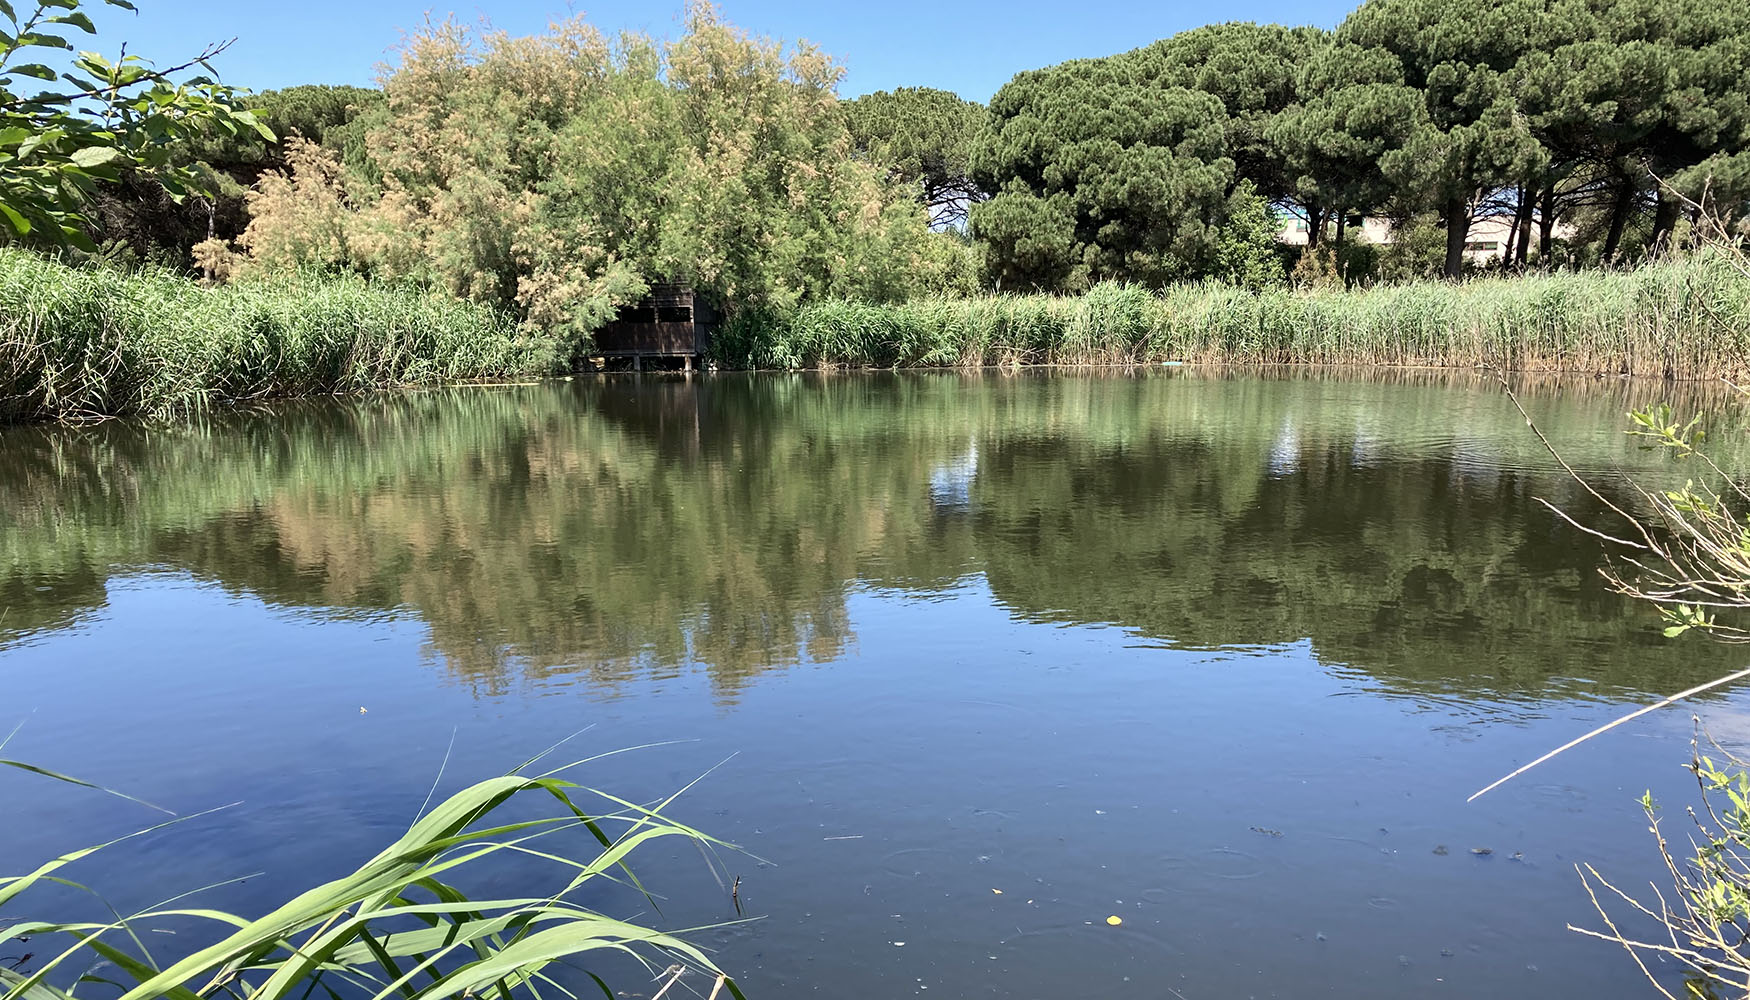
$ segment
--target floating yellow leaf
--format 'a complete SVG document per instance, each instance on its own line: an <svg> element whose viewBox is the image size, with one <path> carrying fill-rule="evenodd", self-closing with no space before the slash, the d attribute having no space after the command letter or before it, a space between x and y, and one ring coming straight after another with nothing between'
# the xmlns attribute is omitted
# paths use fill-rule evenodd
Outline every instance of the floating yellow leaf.
<svg viewBox="0 0 1750 1000"><path fill-rule="evenodd" d="M1002 890L993 888L992 892L997 895L1001 895L1003 894Z"/></svg>
<svg viewBox="0 0 1750 1000"><path fill-rule="evenodd" d="M1108 917L1106 922L1112 926L1119 926L1123 922L1121 917L1114 915Z"/></svg>

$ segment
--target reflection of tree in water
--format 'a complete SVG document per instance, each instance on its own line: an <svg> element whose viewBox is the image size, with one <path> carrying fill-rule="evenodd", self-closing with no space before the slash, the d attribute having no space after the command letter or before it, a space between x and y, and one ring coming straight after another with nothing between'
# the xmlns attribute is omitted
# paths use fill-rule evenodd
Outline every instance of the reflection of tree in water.
<svg viewBox="0 0 1750 1000"><path fill-rule="evenodd" d="M111 568L162 564L286 605L344 617L413 613L429 625L432 657L482 695L526 685L614 684L703 664L724 698L764 669L838 658L851 637L845 598L854 585L930 591L982 572L1000 600L1022 618L1110 622L1191 647L1310 640L1321 659L1366 670L1388 686L1414 690L1539 692L1557 675L1626 688L1663 687L1707 647L1670 648L1594 578L1595 549L1531 502L1534 492L1556 488L1510 407L1486 387L1186 377L1130 379L923 375L606 381L379 397L347 404L294 405L184 428L16 429L0 440L0 523L18 527L0 534L0 640L65 627L100 604ZM1601 467L1635 455L1598 433L1627 403L1604 393L1546 405L1551 432L1591 442L1570 453Z"/></svg>
<svg viewBox="0 0 1750 1000"><path fill-rule="evenodd" d="M1357 666L1390 686L1425 692L1539 694L1557 677L1569 691L1593 684L1643 690L1716 668L1719 650L1664 643L1649 618L1610 592L1596 571L1599 552L1537 505L1532 496L1559 486L1548 477L1514 472L1483 476L1447 459L1370 464L1354 462L1344 446L1300 450L1293 475L1279 476L1280 456L1269 440L1249 459L1195 442L1165 439L1075 457L1033 446L991 450L975 504L980 513L980 551L995 594L1020 615L1049 621L1106 621L1193 648L1310 641L1320 661ZM1580 519L1605 517L1564 492Z"/></svg>

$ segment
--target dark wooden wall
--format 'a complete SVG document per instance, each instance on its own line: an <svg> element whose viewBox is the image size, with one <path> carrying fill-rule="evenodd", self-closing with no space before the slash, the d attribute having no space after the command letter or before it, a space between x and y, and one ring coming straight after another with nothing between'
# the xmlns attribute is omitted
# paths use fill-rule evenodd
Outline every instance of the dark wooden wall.
<svg viewBox="0 0 1750 1000"><path fill-rule="evenodd" d="M709 352L710 338L715 329L716 313L689 286L661 284L652 286L647 298L637 305L621 309L618 316L595 334L595 353L604 357L634 355L651 356L704 355Z"/></svg>

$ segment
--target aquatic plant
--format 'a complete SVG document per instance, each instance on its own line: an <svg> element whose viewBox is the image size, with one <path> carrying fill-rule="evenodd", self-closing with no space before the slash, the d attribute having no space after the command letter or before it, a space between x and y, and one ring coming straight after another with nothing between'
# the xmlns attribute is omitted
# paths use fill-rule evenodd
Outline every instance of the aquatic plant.
<svg viewBox="0 0 1750 1000"><path fill-rule="evenodd" d="M539 1000L546 990L576 998L571 986L591 982L612 1000L615 995L597 970L601 961L628 957L669 985L687 975L702 976L714 996L743 994L704 952L680 936L598 913L578 900L598 879L624 880L643 891L627 860L637 849L658 839L678 837L706 846L721 843L664 815L674 795L649 808L563 779L566 768L526 777L533 760L515 772L471 785L422 813L406 833L348 875L306 890L256 919L197 907L178 897L142 912L83 922L7 918L28 892L56 885L90 891L64 878L64 870L96 852L202 815L180 817L108 843L68 852L19 877L0 878L0 947L29 940L24 960L0 965L0 1000L79 1000L95 987L129 1000L191 1000L221 996L245 1000L324 996L412 1000L473 996L510 1000L521 994ZM518 898L473 898L464 886L465 878L511 859L559 870L561 882ZM167 926L185 931L173 939L210 941L163 962L143 943L143 936ZM547 802L547 811L502 818L507 806L532 800ZM3 765L90 787L89 783L2 758ZM191 925L211 927L213 934L186 934ZM599 800L604 812L583 808Z"/></svg>
<svg viewBox="0 0 1750 1000"><path fill-rule="evenodd" d="M512 321L488 307L410 288L368 284L358 279L290 274L207 289L174 272L150 269L129 273L95 267L71 267L25 251L0 247L0 422L123 415L184 416L239 400L368 390L388 386L514 376L552 368L551 341L519 331Z"/></svg>
<svg viewBox="0 0 1750 1000"><path fill-rule="evenodd" d="M1239 364L1300 363L1493 368L1528 371L1575 371L1688 379L1742 374L1750 340L1750 279L1713 252L1617 272L1569 272L1479 279L1461 284L1425 281L1360 289L1253 290L1217 283L1180 284L1155 293L1137 286L1099 285L1083 296L1020 295L919 299L887 306L827 300L788 311L746 311L732 320L714 346L721 364L765 368L1140 364L1174 361Z"/></svg>
<svg viewBox="0 0 1750 1000"><path fill-rule="evenodd" d="M1741 375L1750 356L1750 278L1716 254L1704 253L1621 272L1572 272L1480 279L1463 284L1427 281L1354 290L1252 290L1213 282L1173 286L1159 292L1107 283L1079 296L928 296L890 305L828 299L791 309L752 307L737 310L712 348L724 366L787 369L1152 364L1170 360L1232 365L1295 363L1586 372L1686 379ZM123 415L186 416L236 401L550 373L569 362L561 333L533 332L496 309L414 287L292 272L206 289L168 271L123 272L65 265L25 252L0 248L0 422Z"/></svg>

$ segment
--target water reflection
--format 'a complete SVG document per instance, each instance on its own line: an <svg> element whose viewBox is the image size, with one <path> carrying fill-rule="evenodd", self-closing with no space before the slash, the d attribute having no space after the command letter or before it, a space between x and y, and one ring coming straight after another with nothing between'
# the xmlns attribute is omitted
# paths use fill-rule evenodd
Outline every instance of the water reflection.
<svg viewBox="0 0 1750 1000"><path fill-rule="evenodd" d="M588 685L600 690L701 665L726 701L765 671L840 658L852 638L846 598L860 587L930 594L979 578L1008 612L1021 620L1113 624L1151 641L1194 648L1305 642L1321 663L1365 672L1393 694L1505 695L1660 690L1721 663L1719 650L1661 643L1647 616L1610 594L1596 574L1597 549L1534 502L1544 496L1585 517L1602 516L1556 474L1510 405L1483 379L1408 378L1389 381L1183 373L1145 377L949 375L613 380L457 390L288 406L186 426L11 429L0 439L0 648L75 628L104 606L110 577L137 567L166 567L305 613L352 619L411 614L428 625L430 660L484 697L528 686ZM1584 384L1526 390L1541 422L1579 464L1601 471L1627 463L1661 476L1617 431L1625 407L1658 387Z"/></svg>

